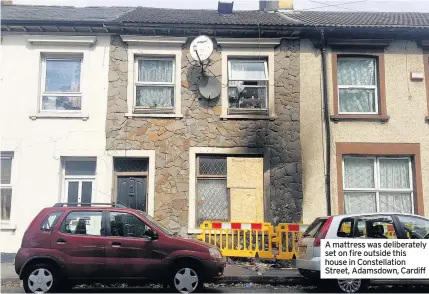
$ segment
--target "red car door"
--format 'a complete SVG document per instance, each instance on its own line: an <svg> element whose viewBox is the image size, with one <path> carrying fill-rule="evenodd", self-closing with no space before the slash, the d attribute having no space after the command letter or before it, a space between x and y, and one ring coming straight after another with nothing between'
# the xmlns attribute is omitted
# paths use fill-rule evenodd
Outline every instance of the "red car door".
<svg viewBox="0 0 429 294"><path fill-rule="evenodd" d="M131 213L115 211L110 211L110 215L107 219L106 230L107 235L106 250L106 270L110 277L137 278L152 278L158 276L162 267L162 260L164 256L162 252L162 239L155 240L145 235L146 230L150 227L139 217Z"/></svg>
<svg viewBox="0 0 429 294"><path fill-rule="evenodd" d="M73 211L67 214L58 229L52 232L51 247L59 251L59 255L62 259L67 271L67 275L72 278L81 277L86 277L90 278L103 276L105 268L105 251L106 239L103 228L102 211L83 210L81 211Z"/></svg>

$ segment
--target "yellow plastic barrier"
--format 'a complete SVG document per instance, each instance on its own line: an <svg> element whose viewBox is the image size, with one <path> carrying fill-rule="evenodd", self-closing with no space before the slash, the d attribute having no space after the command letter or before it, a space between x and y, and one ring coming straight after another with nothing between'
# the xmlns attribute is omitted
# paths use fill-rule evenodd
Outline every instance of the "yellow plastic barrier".
<svg viewBox="0 0 429 294"><path fill-rule="evenodd" d="M298 256L298 243L303 233L309 225L298 224L294 224L279 224L276 228L276 233L277 237L276 240L278 244L278 254L277 259L286 259L284 260L292 259L296 259Z"/></svg>
<svg viewBox="0 0 429 294"><path fill-rule="evenodd" d="M309 225L295 224L280 224L275 228L269 223L235 223L204 221L200 227L202 231L196 238L200 240L218 247L224 256L231 257L245 257L250 258L257 257L271 259L276 257L278 259L293 259L298 257L297 245L302 234Z"/></svg>
<svg viewBox="0 0 429 294"><path fill-rule="evenodd" d="M243 257L252 258L256 257L265 258L274 258L273 249L273 240L275 237L273 226L269 223L236 223L218 222L204 221L200 227L202 231L200 235L197 236L197 239L213 245L219 248L223 256L234 257Z"/></svg>

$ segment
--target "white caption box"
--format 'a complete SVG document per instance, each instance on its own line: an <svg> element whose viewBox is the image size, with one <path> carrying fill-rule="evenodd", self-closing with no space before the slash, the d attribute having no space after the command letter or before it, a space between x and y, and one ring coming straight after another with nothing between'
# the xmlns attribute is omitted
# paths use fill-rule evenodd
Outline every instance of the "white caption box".
<svg viewBox="0 0 429 294"><path fill-rule="evenodd" d="M323 239L321 243L321 279L382 279L429 279L429 240L425 239L407 240L379 239Z"/></svg>

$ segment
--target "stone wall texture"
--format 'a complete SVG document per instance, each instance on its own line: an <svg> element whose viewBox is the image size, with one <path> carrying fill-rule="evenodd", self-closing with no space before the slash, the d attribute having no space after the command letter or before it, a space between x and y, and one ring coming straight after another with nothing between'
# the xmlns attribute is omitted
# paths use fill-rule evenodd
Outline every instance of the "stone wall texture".
<svg viewBox="0 0 429 294"><path fill-rule="evenodd" d="M188 213L189 167L189 148L194 146L201 147L236 147L259 148L269 154L270 178L270 215L266 217L274 223L300 221L302 212L301 157L300 147L299 104L300 91L299 76L299 41L283 40L275 50L275 109L277 117L275 120L220 120L221 111L220 98L210 101L200 99L197 84L198 78L201 74L199 69L193 66L193 61L188 51L189 43L184 46L182 57L182 83L181 87L182 101L182 112L185 118L179 119L147 118L124 118L127 111L127 45L123 43L119 37L112 37L110 56L109 88L106 130L107 142L107 150L141 149L156 150L155 193L155 218L176 232L185 233L187 229ZM211 54L209 69L212 75L221 78L221 48Z"/></svg>

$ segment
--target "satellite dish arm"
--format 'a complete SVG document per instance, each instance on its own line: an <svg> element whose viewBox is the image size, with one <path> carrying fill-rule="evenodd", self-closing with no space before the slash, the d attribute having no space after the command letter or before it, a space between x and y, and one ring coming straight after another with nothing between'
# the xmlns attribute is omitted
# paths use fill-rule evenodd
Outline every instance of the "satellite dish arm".
<svg viewBox="0 0 429 294"><path fill-rule="evenodd" d="M203 63L200 58L199 54L197 50L195 50L195 52L198 58L201 68L201 74L204 76L205 75L203 65Z"/></svg>

